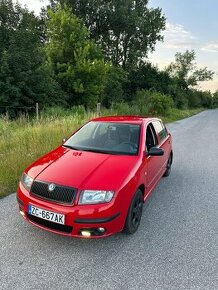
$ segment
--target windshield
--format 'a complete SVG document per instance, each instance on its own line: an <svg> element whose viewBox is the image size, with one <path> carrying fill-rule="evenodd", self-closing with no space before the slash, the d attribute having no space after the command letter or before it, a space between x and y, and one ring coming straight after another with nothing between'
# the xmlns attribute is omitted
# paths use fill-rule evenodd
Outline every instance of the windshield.
<svg viewBox="0 0 218 290"><path fill-rule="evenodd" d="M115 123L107 122L89 122L78 131L69 139L65 142L63 146L76 150L87 151L109 154L130 155L136 155L138 154L140 134L140 125L132 124Z"/></svg>

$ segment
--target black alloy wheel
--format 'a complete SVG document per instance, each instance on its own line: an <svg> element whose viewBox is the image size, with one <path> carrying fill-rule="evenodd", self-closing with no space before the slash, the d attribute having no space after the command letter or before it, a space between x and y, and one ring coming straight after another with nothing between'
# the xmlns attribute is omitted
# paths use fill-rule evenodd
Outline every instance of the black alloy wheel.
<svg viewBox="0 0 218 290"><path fill-rule="evenodd" d="M136 232L140 224L142 214L143 206L143 195L141 190L139 188L134 195L129 208L128 213L125 224L124 231L127 234L132 234Z"/></svg>
<svg viewBox="0 0 218 290"><path fill-rule="evenodd" d="M171 171L172 162L173 160L172 153L171 153L167 163L167 165L165 173L163 175L164 177L168 177L170 175Z"/></svg>

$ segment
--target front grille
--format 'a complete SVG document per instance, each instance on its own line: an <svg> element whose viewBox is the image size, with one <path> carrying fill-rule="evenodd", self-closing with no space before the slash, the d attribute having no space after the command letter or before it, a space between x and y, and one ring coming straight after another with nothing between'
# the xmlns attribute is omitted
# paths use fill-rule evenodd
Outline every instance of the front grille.
<svg viewBox="0 0 218 290"><path fill-rule="evenodd" d="M52 201L61 203L72 204L75 198L76 194L76 190L75 188L58 185L55 185L54 189L51 191L49 191L49 187L50 183L42 182L38 181L34 181L31 188L31 194L40 198Z"/></svg>
<svg viewBox="0 0 218 290"><path fill-rule="evenodd" d="M36 217L29 214L27 214L28 217L30 221L34 222L34 223L50 229L55 230L61 232L67 233L71 233L73 229L73 227L65 225L63 225L52 222Z"/></svg>

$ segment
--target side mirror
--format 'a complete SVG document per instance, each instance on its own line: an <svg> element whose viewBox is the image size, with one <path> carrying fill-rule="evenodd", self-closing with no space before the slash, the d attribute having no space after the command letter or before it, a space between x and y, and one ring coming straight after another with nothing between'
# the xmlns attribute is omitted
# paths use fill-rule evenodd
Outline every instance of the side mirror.
<svg viewBox="0 0 218 290"><path fill-rule="evenodd" d="M154 147L150 148L150 149L148 153L148 156L163 156L164 154L164 150L160 148Z"/></svg>
<svg viewBox="0 0 218 290"><path fill-rule="evenodd" d="M63 138L62 140L62 144L64 144L67 140L67 138Z"/></svg>

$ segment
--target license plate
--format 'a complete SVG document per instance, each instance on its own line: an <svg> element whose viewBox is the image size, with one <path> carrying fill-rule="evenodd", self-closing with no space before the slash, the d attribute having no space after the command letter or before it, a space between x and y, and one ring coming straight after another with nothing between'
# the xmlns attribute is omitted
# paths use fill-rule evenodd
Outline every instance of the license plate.
<svg viewBox="0 0 218 290"><path fill-rule="evenodd" d="M57 213L42 209L32 205L29 205L28 209L28 213L31 215L35 216L42 219L50 221L56 223L61 224L65 224L65 216L61 214Z"/></svg>

